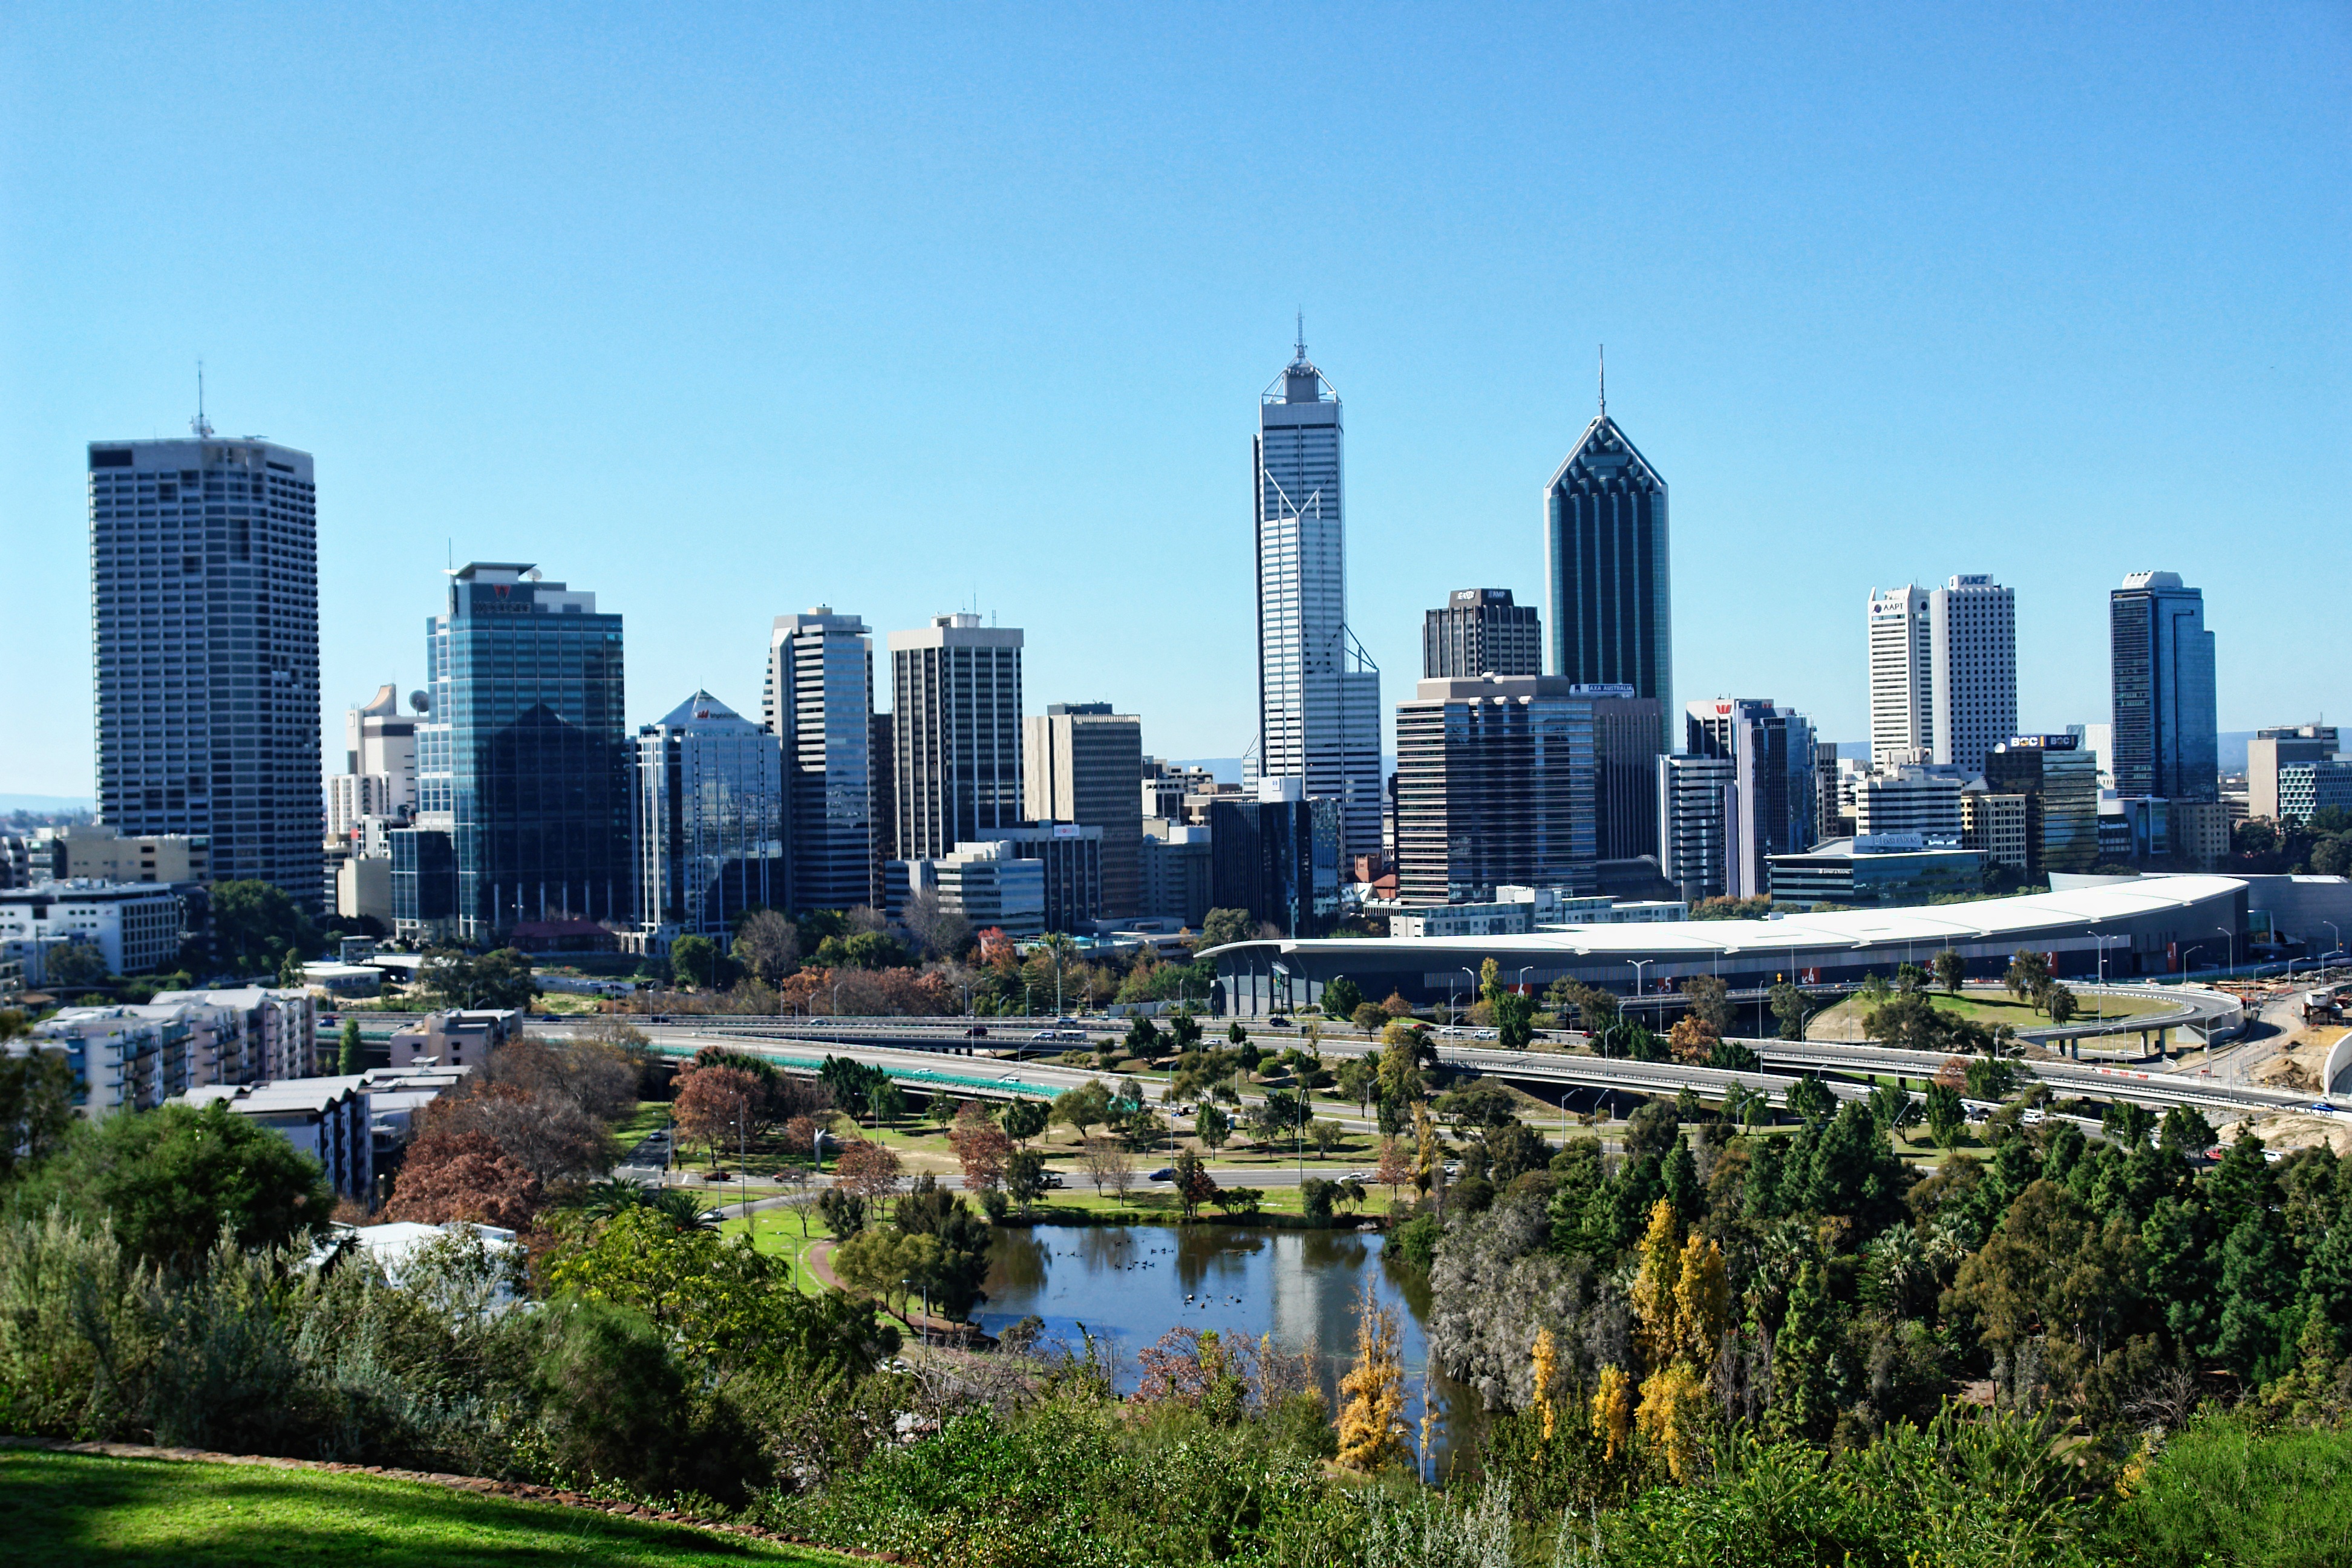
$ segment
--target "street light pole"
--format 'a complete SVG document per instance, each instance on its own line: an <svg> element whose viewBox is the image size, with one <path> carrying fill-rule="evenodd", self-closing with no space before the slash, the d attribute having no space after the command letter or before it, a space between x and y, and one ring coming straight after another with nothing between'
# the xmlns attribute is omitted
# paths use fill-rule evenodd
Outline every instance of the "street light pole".
<svg viewBox="0 0 2352 1568"><path fill-rule="evenodd" d="M2225 952L2228 957L2222 968L2225 974L2234 967L2236 934L2230 927L2217 925L2216 930L2225 937Z"/></svg>
<svg viewBox="0 0 2352 1568"><path fill-rule="evenodd" d="M1636 979L1634 995L1638 1000L1643 992L1643 971L1648 963L1655 962L1654 958L1626 961L1636 970Z"/></svg>
<svg viewBox="0 0 2352 1568"><path fill-rule="evenodd" d="M1471 993L1475 998L1477 982L1477 973L1466 966L1462 966L1460 972L1469 978ZM1454 1025L1458 1027L1461 1021L1459 1006L1455 1010Z"/></svg>

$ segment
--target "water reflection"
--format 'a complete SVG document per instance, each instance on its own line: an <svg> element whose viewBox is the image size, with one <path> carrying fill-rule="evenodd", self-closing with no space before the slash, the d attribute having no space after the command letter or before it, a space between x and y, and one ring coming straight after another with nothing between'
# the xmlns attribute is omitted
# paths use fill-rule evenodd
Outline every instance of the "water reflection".
<svg viewBox="0 0 2352 1568"><path fill-rule="evenodd" d="M1356 1299L1363 1288L1399 1314L1411 1422L1419 1423L1426 1344L1423 1325L1428 1305L1426 1285L1416 1270L1381 1258L1380 1235L1349 1231L1271 1231L1223 1225L999 1228L992 1244L985 1302L974 1317L993 1333L1033 1313L1045 1321L1048 1336L1076 1345L1089 1333L1112 1365L1118 1388L1131 1392L1139 1373L1135 1355L1175 1325L1271 1340L1286 1352L1308 1352L1326 1397L1337 1408L1338 1383L1353 1354ZM1477 1406L1475 1394L1436 1374L1431 1384L1443 1432L1441 1455L1454 1436L1471 1432Z"/></svg>

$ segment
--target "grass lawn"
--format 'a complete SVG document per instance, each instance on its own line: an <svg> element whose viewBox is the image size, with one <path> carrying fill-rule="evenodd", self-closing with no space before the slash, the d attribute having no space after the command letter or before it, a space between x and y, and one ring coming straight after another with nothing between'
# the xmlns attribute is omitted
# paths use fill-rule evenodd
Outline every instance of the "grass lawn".
<svg viewBox="0 0 2352 1568"><path fill-rule="evenodd" d="M797 1213L779 1210L753 1212L750 1227L755 1250L782 1258L790 1268L793 1286L805 1293L817 1294L825 1289L807 1266L806 1254L817 1243L827 1239L831 1232L812 1214L804 1238L802 1220ZM732 1238L745 1234L745 1222L738 1216L721 1222L719 1229L723 1237Z"/></svg>
<svg viewBox="0 0 2352 1568"><path fill-rule="evenodd" d="M629 1116L613 1124L611 1132L616 1152L627 1153L645 1137L667 1125L670 1118L671 1107L670 1102L659 1100L639 1100Z"/></svg>
<svg viewBox="0 0 2352 1568"><path fill-rule="evenodd" d="M2052 1027L2048 1017L2032 1007L2000 993L1972 991L1957 997L1939 992L1930 993L1931 1003L1939 1009L1991 1026L2007 1024L2021 1032ZM2177 1004L2162 998L2079 992L2075 1026L2105 1018L2129 1017L2173 1010ZM1869 1009L1859 996L1849 998L1814 1016L1808 1024L1808 1038L1832 1041L1863 1038L1863 1016Z"/></svg>
<svg viewBox="0 0 2352 1568"><path fill-rule="evenodd" d="M142 1564L219 1565L328 1560L418 1568L474 1564L573 1563L690 1565L765 1563L840 1568L848 1559L665 1524L621 1519L589 1510L486 1497L425 1483L259 1466L139 1459L26 1450L0 1450L0 1529L11 1543L6 1561L22 1565Z"/></svg>

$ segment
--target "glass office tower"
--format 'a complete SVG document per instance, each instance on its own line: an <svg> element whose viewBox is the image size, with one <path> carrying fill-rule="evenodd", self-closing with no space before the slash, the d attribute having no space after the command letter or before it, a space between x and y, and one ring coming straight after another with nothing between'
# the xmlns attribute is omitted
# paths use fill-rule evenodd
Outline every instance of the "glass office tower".
<svg viewBox="0 0 2352 1568"><path fill-rule="evenodd" d="M762 722L781 742L784 764L790 889L777 893L794 911L882 905L876 838L882 814L877 797L876 759L888 756L874 743L872 637L861 619L819 605L798 616L778 616L772 623Z"/></svg>
<svg viewBox="0 0 2352 1568"><path fill-rule="evenodd" d="M625 926L635 920L636 879L632 856L632 765L625 717L622 616L596 612L594 595L543 581L529 563L475 563L451 573L447 612L429 625L429 655L435 672L434 720L446 740L448 822L455 847L458 937L485 941L521 922L579 919ZM420 793L429 796L426 726L419 725Z"/></svg>
<svg viewBox="0 0 2352 1568"><path fill-rule="evenodd" d="M2116 790L2122 796L2206 801L2219 799L2218 725L2213 635L2203 626L2201 590L2187 587L2174 572L2131 574L2111 595L2112 747Z"/></svg>
<svg viewBox="0 0 2352 1568"><path fill-rule="evenodd" d="M1557 470L1547 489L1547 574L1552 641L1552 674L1580 683L1623 683L1660 704L1658 752L1669 751L1664 718L1674 712L1667 485L1605 412L1605 396L1598 413Z"/></svg>
<svg viewBox="0 0 2352 1568"><path fill-rule="evenodd" d="M324 820L321 795L315 495L311 456L258 439L216 440L200 420L194 439L91 443L88 458L98 818L127 835L170 834L208 837L213 879L264 880L285 890L305 911L320 910Z"/></svg>
<svg viewBox="0 0 2352 1568"><path fill-rule="evenodd" d="M641 918L646 928L669 927L677 933L726 938L739 917L751 909L785 907L788 865L783 837L783 761L780 738L740 716L708 692L698 691L657 722L640 729L637 746L637 833Z"/></svg>

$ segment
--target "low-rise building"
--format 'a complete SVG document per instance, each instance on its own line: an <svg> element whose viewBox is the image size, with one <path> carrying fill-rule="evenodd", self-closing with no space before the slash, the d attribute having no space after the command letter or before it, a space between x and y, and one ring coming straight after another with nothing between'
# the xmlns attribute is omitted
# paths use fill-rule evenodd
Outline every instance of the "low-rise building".
<svg viewBox="0 0 2352 1568"><path fill-rule="evenodd" d="M429 1016L394 1033L390 1041L390 1066L396 1070L422 1065L470 1068L480 1065L493 1049L520 1035L525 1015L511 1009L453 1009Z"/></svg>
<svg viewBox="0 0 2352 1568"><path fill-rule="evenodd" d="M1958 835L1886 834L1829 841L1803 854L1769 857L1772 901L1804 906L1823 903L1855 905L1916 904L1938 894L1973 892L1981 887L1983 860L1980 851L1961 847Z"/></svg>
<svg viewBox="0 0 2352 1568"><path fill-rule="evenodd" d="M271 1129L319 1162L336 1194L365 1203L372 1195L373 1142L369 1087L364 1075L293 1079L260 1085L200 1086L179 1096L181 1102L200 1108L214 1103L224 1103L230 1111Z"/></svg>
<svg viewBox="0 0 2352 1568"><path fill-rule="evenodd" d="M49 949L68 944L86 944L99 949L110 973L130 974L152 972L177 956L184 907L180 894L168 885L51 879L27 888L0 891L0 947L25 961L28 984L44 984L43 956Z"/></svg>
<svg viewBox="0 0 2352 1568"><path fill-rule="evenodd" d="M2329 809L2352 812L2352 760L2337 758L2285 764L2276 770L2277 820L2291 824L2307 823L2317 812Z"/></svg>
<svg viewBox="0 0 2352 1568"><path fill-rule="evenodd" d="M184 883L210 881L209 838L205 835L150 834L126 836L113 826L95 823L69 825L44 830L53 855L49 874L58 879L115 883Z"/></svg>
<svg viewBox="0 0 2352 1568"><path fill-rule="evenodd" d="M221 1033L222 1061L217 1074L205 1081L227 1083L257 1082L310 1076L317 1068L317 1005L307 990L255 986L223 989L161 992L151 1000L153 1005L192 1005L220 1010L227 1018Z"/></svg>
<svg viewBox="0 0 2352 1568"><path fill-rule="evenodd" d="M1986 865L2004 867L2023 874L2030 864L2030 813L2028 797L2021 794L1993 793L1979 780L1960 795L1961 846L1980 854Z"/></svg>

